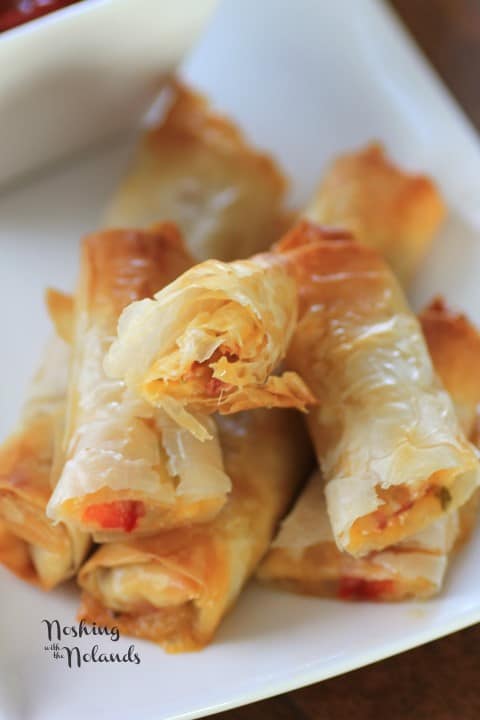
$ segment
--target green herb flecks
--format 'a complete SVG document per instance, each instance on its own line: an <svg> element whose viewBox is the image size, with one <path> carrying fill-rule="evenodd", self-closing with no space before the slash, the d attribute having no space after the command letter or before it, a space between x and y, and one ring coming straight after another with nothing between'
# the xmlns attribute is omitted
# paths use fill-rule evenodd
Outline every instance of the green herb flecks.
<svg viewBox="0 0 480 720"><path fill-rule="evenodd" d="M436 494L440 502L442 510L446 511L452 501L452 497L450 492L447 487L441 486L436 490Z"/></svg>

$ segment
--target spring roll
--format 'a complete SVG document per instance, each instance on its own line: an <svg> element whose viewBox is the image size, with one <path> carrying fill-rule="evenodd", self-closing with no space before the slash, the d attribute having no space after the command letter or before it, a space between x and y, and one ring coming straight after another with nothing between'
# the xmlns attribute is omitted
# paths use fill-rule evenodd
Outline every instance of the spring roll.
<svg viewBox="0 0 480 720"><path fill-rule="evenodd" d="M258 573L259 580L271 582L290 591L321 596L332 596L346 599L386 601L429 597L438 592L441 588L451 550L460 531L459 513L455 511L443 516L419 533L389 548L356 558L337 549L329 520L324 496L322 475L318 472L311 477L297 504L284 523Z"/></svg>
<svg viewBox="0 0 480 720"><path fill-rule="evenodd" d="M286 359L287 367L300 375L320 402L308 415L309 427L325 477L328 509L338 547L356 556L387 547L421 530L435 518L462 505L477 487L478 462L474 448L466 439L458 423L450 397L438 381L418 321L409 308L402 291L387 263L374 251L357 243L342 231L329 231L304 221L291 231L272 253L260 256L264 283L275 295L282 293L284 277L275 271L281 256L290 279L294 274L300 308L296 326ZM283 305L284 313L278 319L278 336L289 337L290 319L297 320L297 308L290 302ZM221 289L224 300L230 300L229 287L222 283L223 273L211 267L209 286ZM125 338L134 346L137 331L141 333L142 323L133 318ZM249 286L242 276L237 280L240 288ZM126 378L127 359L121 375Z"/></svg>
<svg viewBox="0 0 480 720"><path fill-rule="evenodd" d="M306 218L318 224L343 228L351 232L359 242L375 249L387 259L402 284L407 284L416 271L441 224L445 216L446 208L434 183L426 176L407 173L395 166L389 159L380 145L372 143L363 150L337 157L328 169L315 195L304 213Z"/></svg>
<svg viewBox="0 0 480 720"><path fill-rule="evenodd" d="M419 531L437 517L464 504L477 485L478 457L459 426L450 397L436 377L419 323L410 310L401 289L388 265L376 252L355 242L342 231L327 231L304 221L288 234L273 253L261 255L257 282L275 297L282 297L285 277L294 277L300 306L298 318L296 305L289 300L277 317L278 337L290 338L291 321L296 326L286 359L288 369L298 373L320 402L310 413L307 420L325 476L328 510L338 546L356 556L390 546ZM160 326L149 319L158 311L155 302L127 309L119 329L119 340L107 362L107 370L123 377L134 393L154 379L153 393L158 386L158 363L178 360L176 348L166 358L161 354L162 336L149 331ZM224 282L225 268L209 265L208 284L227 304L248 291L250 278L245 273L232 285ZM206 338L198 332L198 324L210 319L197 299L187 314L184 344L189 351L198 336L204 344ZM225 351L241 358L250 333L237 334L238 346L226 345ZM155 343L138 375L138 349ZM206 354L216 353L217 334L212 331ZM191 282L182 287L182 300L188 291L197 292ZM169 382L159 388L174 393ZM229 356L220 359L228 370ZM174 408L179 418L184 406ZM162 312L165 327L171 327ZM178 330L168 336L179 337ZM281 257L287 270L278 262ZM167 299L172 288L166 288Z"/></svg>
<svg viewBox="0 0 480 720"><path fill-rule="evenodd" d="M152 294L185 269L191 261L174 226L165 224L147 231L107 231L89 236L82 243L80 278L74 305L73 355L67 404L67 417L63 445L64 457L59 466L63 468L47 507L47 516L56 521L66 521L106 542L126 534L152 534L161 528L208 520L223 506L230 488L230 480L224 470L221 451L214 419L204 418L211 439L202 443L170 421L167 416L133 397L122 381L112 381L104 374L103 361L114 335L119 314L129 302Z"/></svg>
<svg viewBox="0 0 480 720"><path fill-rule="evenodd" d="M260 257L231 265L207 263L191 270L182 278L157 296L157 305L152 300L126 311L119 340L112 348L110 369L114 376L123 378L150 403L168 403L173 417L198 435L202 428L195 428L184 406L218 409L222 412L235 412L255 405L268 404L269 387L254 387L257 382L265 383L273 364L264 362L265 354L277 363L290 339L295 317L294 287L286 265L262 265ZM316 220L347 227L356 234L356 239L375 248L387 257L399 275L412 274L423 251L441 222L444 212L443 203L433 183L425 177L408 175L395 167L386 157L380 145L370 145L362 152L338 158L326 175L318 192L303 214ZM270 288L279 288L271 296L269 305L277 309L277 340L274 347L258 330L265 313L257 302L252 303L252 292L261 279L265 300ZM190 312L186 314L182 328L177 328L178 341L172 345L166 333L161 333L165 309L176 305L183 308L190 303ZM288 389L287 394L275 376L270 378L271 392L278 404L297 399L301 408L309 401L301 387L290 387L293 377L287 373ZM236 323L231 319L240 316L244 319L241 337L231 336ZM138 361L140 345L148 344L152 354ZM225 307L225 299L239 299ZM249 303L239 293L247 291Z"/></svg>
<svg viewBox="0 0 480 720"><path fill-rule="evenodd" d="M440 516L461 506L475 490L478 480L478 462L474 448L465 438L454 412L452 401L435 374L419 322L409 308L400 286L385 261L374 251L355 242L347 236L332 234L304 221L283 239L276 251L285 253L296 269L300 301L299 322L287 355L287 367L301 374L320 402L308 414L308 425L324 475L327 507L338 548L358 556L393 545L421 530Z"/></svg>
<svg viewBox="0 0 480 720"><path fill-rule="evenodd" d="M128 388L151 404L164 410L179 424L200 439L205 439L205 428L197 423L192 413L209 414L215 412L227 414L257 407L295 407L302 410L315 399L297 374L288 371L281 376L272 374L284 357L297 321L297 291L295 279L282 257L269 255L228 263L210 260L193 267L150 299L131 304L122 314L118 327L118 337L112 345L106 358L105 369L110 377L124 380Z"/></svg>
<svg viewBox="0 0 480 720"><path fill-rule="evenodd" d="M286 181L269 157L249 149L239 131L227 120L216 116L201 97L174 82L168 91L170 108L165 117L145 134L130 176L125 180L111 205L108 215L109 225L147 225L161 217L169 217L187 231L196 255L201 259L215 255L221 258L247 255L268 245L276 236L279 228L285 226L287 216L283 209ZM55 544L50 538L45 548L29 543L13 534L0 523L2 538L0 545L0 560L30 579L41 579L41 584L49 587L54 584L55 568L62 579L61 567L68 567L71 575L77 566L62 559L68 556L63 548L58 558L47 550ZM71 298L50 290L46 302L53 313L58 335L71 343ZM169 460L177 477L188 473L188 444L192 440L168 429L169 419L164 417L163 429L177 451L170 453ZM41 442L29 443L30 467L42 464L31 455L33 448L43 459L46 453ZM82 539L82 533L63 523L56 527L48 522L48 534L61 535L60 528L68 526L70 534ZM43 503L44 508L51 492L48 468L50 461L45 463ZM61 467L63 454L60 447L56 464ZM32 564L31 552L35 552L38 571ZM35 472L34 488L39 488L39 473ZM32 435L27 426L16 434ZM20 449L22 442L17 436L16 444ZM50 448L53 429L47 441ZM41 499L36 489L36 503ZM211 465L209 461L204 463L206 469ZM76 558L83 557L77 549ZM183 447L178 451L179 441Z"/></svg>
<svg viewBox="0 0 480 720"><path fill-rule="evenodd" d="M441 589L448 563L454 547L467 539L473 527L478 512L478 489L460 510L446 514L415 535L389 548L356 558L340 551L336 546L326 507L322 478L318 470L312 477L283 524L257 574L261 580L275 583L294 592L361 600L395 600L430 597ZM477 369L480 358L480 335L464 316L450 312L441 301L437 300L421 314L421 323L435 367L454 401L465 434L470 436L474 430L480 393L480 378Z"/></svg>
<svg viewBox="0 0 480 720"><path fill-rule="evenodd" d="M45 589L49 589L75 574L85 557L90 545L89 536L66 522L55 525L45 516L46 507L52 491L51 480L51 470L57 438L57 429L62 420L64 408L69 354L68 346L59 337L54 337L47 346L42 364L32 382L18 428L0 449L0 519L2 532L0 543L0 561L23 578L36 582Z"/></svg>
<svg viewBox="0 0 480 720"><path fill-rule="evenodd" d="M109 227L147 227L156 222L166 220L177 223L195 259L202 260L214 257L223 260L246 257L267 247L280 236L288 221L283 206L286 184L285 178L270 157L249 147L241 132L231 121L213 112L204 98L177 82L171 82L161 96L163 111L141 139L130 173L122 183L108 210L106 221Z"/></svg>
<svg viewBox="0 0 480 720"><path fill-rule="evenodd" d="M77 579L84 592L79 617L103 625L116 625L122 632L161 643L170 653L198 649L210 641L221 619L231 606L267 548L278 521L287 508L299 483L311 467L311 454L300 416L288 410L255 410L250 412L219 418L220 435L227 470L232 480L232 493L226 505L215 519L206 524L165 532L153 537L102 546L81 569Z"/></svg>

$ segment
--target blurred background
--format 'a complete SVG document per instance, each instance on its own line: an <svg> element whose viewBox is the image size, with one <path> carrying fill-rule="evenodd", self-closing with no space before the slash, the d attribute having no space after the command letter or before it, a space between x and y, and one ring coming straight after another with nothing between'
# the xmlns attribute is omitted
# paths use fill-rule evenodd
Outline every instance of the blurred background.
<svg viewBox="0 0 480 720"><path fill-rule="evenodd" d="M480 61L480 3L476 0L387 0L398 14L422 49L477 128L480 129L480 83L479 79Z"/></svg>

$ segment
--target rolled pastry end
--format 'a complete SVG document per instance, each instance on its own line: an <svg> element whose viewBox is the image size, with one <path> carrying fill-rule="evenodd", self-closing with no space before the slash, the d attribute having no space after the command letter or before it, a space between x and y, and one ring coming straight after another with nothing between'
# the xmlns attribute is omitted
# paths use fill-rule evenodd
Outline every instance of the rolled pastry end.
<svg viewBox="0 0 480 720"><path fill-rule="evenodd" d="M10 437L0 450L0 517L10 531L16 534L27 543L38 544L53 552L61 551L69 543L65 528L53 526L45 515L45 508L51 492L49 476L53 450L52 416L44 412L31 419L22 430Z"/></svg>
<svg viewBox="0 0 480 720"><path fill-rule="evenodd" d="M88 548L89 538L84 538L84 547L81 548L82 556L78 557L69 545L57 551L49 551L40 545L26 542L21 535L11 532L7 525L0 520L0 563L9 570L23 580L39 587L45 591L49 591L72 576L75 572L77 567L76 560L79 565Z"/></svg>
<svg viewBox="0 0 480 720"><path fill-rule="evenodd" d="M148 536L163 529L208 521L216 515L225 503L226 496L223 494L200 499L187 496L179 497L163 503L141 493L122 490L115 491L106 487L98 491L81 497L67 500L54 506L50 511L55 513L55 518L80 528L85 532L91 533L97 542L110 542L126 536Z"/></svg>
<svg viewBox="0 0 480 720"><path fill-rule="evenodd" d="M7 440L0 452L0 516L3 532L0 550L0 561L19 576L48 590L72 576L88 549L88 538L68 528L64 524L53 525L47 517L45 510L51 490L50 483L50 470L52 458L53 418L46 411L29 418L22 430ZM44 395L40 392L38 402L47 403ZM81 547L78 554L74 553L74 545Z"/></svg>
<svg viewBox="0 0 480 720"><path fill-rule="evenodd" d="M189 270L149 300L133 303L122 314L118 327L118 337L109 350L104 367L110 377L123 379L128 386L151 404L162 408L181 425L200 437L202 431L193 418L194 413L210 414L216 412L228 414L258 407L294 407L303 411L315 398L297 373L274 374L285 355L297 321L297 293L296 282L282 256L270 255L227 264L210 260Z"/></svg>
<svg viewBox="0 0 480 720"><path fill-rule="evenodd" d="M438 593L441 589L451 553L459 547L470 534L478 508L478 492L461 509L441 518L420 533L396 545L380 551L374 551L361 558L354 558L338 549L332 536L297 550L282 543L282 532L257 572L260 581L272 583L288 591L325 597L334 597L344 600L377 601L393 601L428 598Z"/></svg>
<svg viewBox="0 0 480 720"><path fill-rule="evenodd" d="M174 531L156 537L131 543L102 546L81 569L77 580L83 591L79 617L109 626L116 625L122 633L148 639L161 645L169 652L180 652L199 649L209 642L220 620L223 610L221 599L226 594L230 579L225 563L225 553L222 547L201 530L192 529L183 533Z"/></svg>
<svg viewBox="0 0 480 720"><path fill-rule="evenodd" d="M339 550L335 543L326 508L321 477L317 473L310 480L291 513L284 522L272 546L257 572L259 579L276 585L289 591L319 596L334 597L345 600L388 601L431 597L441 589L451 552L470 531L477 506L477 493L458 511L445 515L421 532L381 551L372 551L368 555L356 558Z"/></svg>
<svg viewBox="0 0 480 720"><path fill-rule="evenodd" d="M377 509L357 519L345 533L339 533L339 539L344 550L354 556L366 555L370 552L388 547L422 530L431 523L462 506L471 496L479 485L480 475L476 466L469 468L437 471L424 483L418 493L405 486L393 486L383 490L377 487L375 491L380 504ZM326 488L328 498L330 488Z"/></svg>

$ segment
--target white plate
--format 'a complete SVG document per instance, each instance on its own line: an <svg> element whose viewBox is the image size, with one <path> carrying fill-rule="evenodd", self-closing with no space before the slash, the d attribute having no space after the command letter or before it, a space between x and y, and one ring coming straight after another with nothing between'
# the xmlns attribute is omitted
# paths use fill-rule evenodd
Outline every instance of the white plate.
<svg viewBox="0 0 480 720"><path fill-rule="evenodd" d="M326 2L279 0L228 0L220 9L213 24L185 70L187 76L211 94L219 106L232 113L258 143L273 150L291 171L298 203L307 197L330 155L377 137L384 141L399 162L431 172L440 183L452 209L452 218L417 281L415 299L419 303L440 290L480 322L479 244L480 150L474 133L386 9L372 0ZM57 618L71 625L77 601L72 588L44 596L2 572L0 579L2 606L0 617L0 717L10 720L62 720L66 717L110 720L183 718L201 716L329 677L409 648L480 620L480 585L478 569L480 534L455 561L442 596L423 604L357 605L292 596L250 586L224 623L213 645L199 654L169 657L153 645L137 641L141 664L86 665L74 671L45 652L46 637L41 618ZM126 160L126 148L109 148L5 196L0 202L0 326L2 330L0 417L0 435L4 435L15 420L26 380L48 328L41 302L42 287L51 282L69 289L74 279L78 236L94 227ZM100 647L111 651L113 643L101 640ZM127 637L116 644L126 649L130 643Z"/></svg>

